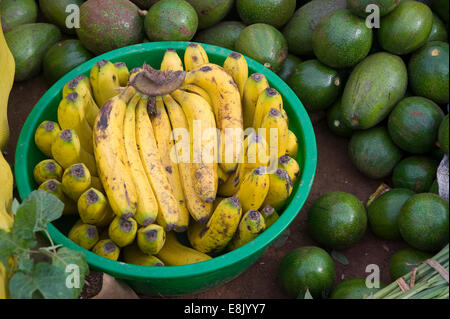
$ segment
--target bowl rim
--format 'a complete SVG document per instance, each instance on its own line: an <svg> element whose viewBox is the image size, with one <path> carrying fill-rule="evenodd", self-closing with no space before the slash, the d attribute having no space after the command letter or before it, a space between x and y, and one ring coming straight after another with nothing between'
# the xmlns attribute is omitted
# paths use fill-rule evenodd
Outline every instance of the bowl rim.
<svg viewBox="0 0 450 319"><path fill-rule="evenodd" d="M317 163L317 151L314 130L309 116L301 102L289 86L276 74L258 62L246 56L249 68L265 75L270 84L283 93L283 99L288 100L290 104L298 107L291 107L291 112L299 121L304 140L303 149L305 159L302 174L298 182L298 186L290 201L277 221L269 228L249 243L237 249L203 262L188 265L176 266L152 267L129 264L119 261L114 261L98 255L77 245L60 232L53 224L48 223L48 231L53 241L70 249L82 252L86 257L86 261L92 268L101 270L118 278L142 281L149 279L169 279L182 278L202 275L220 270L241 262L267 247L286 230L299 213L310 193L315 176ZM117 49L98 56L80 65L58 80L38 101L28 116L21 130L15 151L15 174L18 192L22 200L33 190L27 181L29 176L26 167L26 157L27 141L34 141L34 133L31 126L32 119L40 117L47 105L46 101L61 93L63 86L78 75L87 72L98 60L117 60L124 56L143 51L174 49L178 51L184 51L187 45L193 42L173 41L153 42L138 44ZM200 43L206 52L224 56L227 56L234 51L208 44Z"/></svg>

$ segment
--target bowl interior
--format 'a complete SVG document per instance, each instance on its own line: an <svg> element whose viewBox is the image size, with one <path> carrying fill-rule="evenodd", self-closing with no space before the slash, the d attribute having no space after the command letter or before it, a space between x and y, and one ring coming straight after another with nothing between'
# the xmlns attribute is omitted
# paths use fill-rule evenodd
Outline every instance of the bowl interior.
<svg viewBox="0 0 450 319"><path fill-rule="evenodd" d="M119 278L131 280L145 280L149 278L161 279L168 278L185 278L215 271L240 262L248 257L261 252L283 232L297 215L306 200L312 185L315 173L317 160L315 136L309 117L300 101L289 87L275 74L254 60L247 58L250 74L258 72L266 76L271 86L279 91L283 95L284 106L290 120L290 128L297 136L299 143L299 153L297 159L301 167L302 172L284 211L277 222L251 242L238 249L207 261L193 265L158 267L148 267L133 265L111 260L97 255L77 245L66 237L68 231L75 221L75 217L63 217L49 226L49 231L52 238L56 243L84 253L91 267L108 273ZM32 172L35 165L46 157L37 148L34 142L34 133L39 124L45 120L57 120L57 108L62 95L62 89L66 83L82 73L89 77L90 70L98 60L105 59L114 62L125 62L129 69L141 66L144 62L155 68L159 68L165 49L174 48L182 58L188 42L154 42L135 45L115 50L95 58L77 67L54 84L38 102L30 114L22 129L17 145L15 159L15 172L16 182L20 197L24 199L29 193L38 187L33 178ZM207 52L211 62L222 65L224 61L231 51L220 47L202 44Z"/></svg>

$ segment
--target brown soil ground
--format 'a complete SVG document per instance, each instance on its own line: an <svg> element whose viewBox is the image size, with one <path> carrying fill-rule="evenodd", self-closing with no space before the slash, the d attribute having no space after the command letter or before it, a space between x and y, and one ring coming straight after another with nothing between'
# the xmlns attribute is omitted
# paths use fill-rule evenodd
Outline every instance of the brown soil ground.
<svg viewBox="0 0 450 319"><path fill-rule="evenodd" d="M342 191L349 192L357 196L361 201L366 202L369 196L374 192L381 182L368 179L361 174L352 166L347 155L347 140L332 135L329 131L323 116L312 116L317 141L318 155L318 164L315 181L308 200L296 219L290 226L288 239L279 247L269 247L263 256L250 268L240 276L227 284L205 292L183 297L192 298L227 298L231 299L268 298L287 298L277 283L276 277L279 263L284 255L292 249L307 245L316 245L307 234L306 221L307 212L312 202L320 196L331 191ZM379 266L381 271L381 280L386 283L390 282L389 277L388 262L393 253L407 246L403 243L386 241L375 238L369 229L365 236L359 243L348 249L340 252L350 261L346 266L336 261L337 274L336 284L345 279L368 276L365 272L366 266L370 264L375 264ZM13 163L15 150L18 137L24 123L29 113L35 104L48 88L42 77L38 77L31 80L14 84L8 107L8 112L11 134L6 157L9 162ZM280 246L281 242L276 245Z"/></svg>

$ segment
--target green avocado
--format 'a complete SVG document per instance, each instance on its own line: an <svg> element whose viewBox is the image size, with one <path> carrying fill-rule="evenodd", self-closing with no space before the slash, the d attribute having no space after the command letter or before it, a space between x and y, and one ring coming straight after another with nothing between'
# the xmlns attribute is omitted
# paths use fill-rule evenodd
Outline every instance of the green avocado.
<svg viewBox="0 0 450 319"><path fill-rule="evenodd" d="M193 6L197 13L199 22L198 25L199 30L207 28L212 26L218 23L225 18L232 8L235 0L185 0Z"/></svg>
<svg viewBox="0 0 450 319"><path fill-rule="evenodd" d="M143 19L138 12L139 8L134 4L127 0L87 0L80 8L80 28L76 28L76 33L79 39L88 50L97 55L122 47L142 42L144 38L144 26Z"/></svg>
<svg viewBox="0 0 450 319"><path fill-rule="evenodd" d="M43 72L44 76L51 85L64 75L79 65L93 58L93 55L85 49L79 40L71 39L59 42L52 46L47 52L44 57L43 64Z"/></svg>
<svg viewBox="0 0 450 319"><path fill-rule="evenodd" d="M393 141L402 149L410 153L417 154L423 154L432 151L435 145L438 135L439 126L444 118L444 114L441 108L431 100L421 97L407 97L397 104L389 116L388 121L388 127L389 133Z"/></svg>
<svg viewBox="0 0 450 319"><path fill-rule="evenodd" d="M281 66L281 67L277 73L277 75L283 79L286 82L293 73L297 65L298 65L303 62L302 61L301 59L289 53L286 59Z"/></svg>
<svg viewBox="0 0 450 319"><path fill-rule="evenodd" d="M398 55L402 55L410 53L416 50L426 43L432 29L433 21L433 14L430 8L426 5L420 2L414 1L403 1L389 14L381 19L379 28L377 34L380 45L387 51Z"/></svg>
<svg viewBox="0 0 450 319"><path fill-rule="evenodd" d="M327 123L329 128L335 135L343 137L351 137L353 133L352 129L346 125L342 119L341 104L341 100L339 100L328 110L327 115Z"/></svg>
<svg viewBox="0 0 450 319"><path fill-rule="evenodd" d="M5 34L5 38L9 48L15 60L15 81L23 81L31 78L40 73L44 56L48 49L61 39L61 33L57 26L45 23L21 24Z"/></svg>
<svg viewBox="0 0 450 319"><path fill-rule="evenodd" d="M394 187L399 188L407 188L417 193L426 192L429 190L436 176L438 164L435 160L424 156L411 156L404 159L397 164L393 171L392 180Z"/></svg>
<svg viewBox="0 0 450 319"><path fill-rule="evenodd" d="M312 37L313 51L317 58L323 63L334 68L345 68L352 67L365 58L369 53L372 47L372 42L373 38L372 29L367 27L364 19L356 16L346 9L342 9L329 14L321 19L316 27Z"/></svg>
<svg viewBox="0 0 450 319"><path fill-rule="evenodd" d="M305 106L308 111L313 112L318 112L329 108L338 98L342 90L342 82L337 71L323 64L317 60L308 60L297 65L287 82Z"/></svg>
<svg viewBox="0 0 450 319"><path fill-rule="evenodd" d="M429 36L427 40L428 42L435 41L440 41L447 42L448 38L448 35L447 28L440 18L435 14L433 14L433 20L432 29Z"/></svg>
<svg viewBox="0 0 450 319"><path fill-rule="evenodd" d="M333 249L344 249L350 247L361 239L365 234L367 223L367 214L363 205L359 199L351 194L343 192L330 192L320 197L313 203L308 212L307 223L309 233L315 241L328 248Z"/></svg>
<svg viewBox="0 0 450 319"><path fill-rule="evenodd" d="M439 147L443 150L445 154L449 155L449 115L447 114L440 125L439 129L438 136Z"/></svg>
<svg viewBox="0 0 450 319"><path fill-rule="evenodd" d="M394 107L403 97L406 91L408 83L408 78L406 66L400 57L384 52L380 52L369 56L357 65L353 70L345 86L342 98L342 110L343 118L346 124L353 129L367 129L375 126L388 116Z"/></svg>
<svg viewBox="0 0 450 319"><path fill-rule="evenodd" d="M66 24L66 20L69 14L75 11L65 12L69 5L74 5L80 7L86 0L39 0L39 6L44 16L52 23L60 27L61 31L68 34L76 34L75 28L68 28Z"/></svg>
<svg viewBox="0 0 450 319"><path fill-rule="evenodd" d="M375 127L370 129L361 131L356 131L351 138L349 145L349 156L352 162L358 170L367 176L374 179L380 179L389 176L394 168L400 160L402 156L402 152L395 144L390 137L386 128L382 127Z"/></svg>
<svg viewBox="0 0 450 319"><path fill-rule="evenodd" d="M198 18L195 9L187 2L183 0L162 0L151 7L145 17L144 27L146 35L150 41L190 41L193 37L197 30L198 24Z"/></svg>
<svg viewBox="0 0 450 319"><path fill-rule="evenodd" d="M248 25L258 23L262 23L269 24L277 28L279 28L286 24L294 13L296 6L296 0L237 0L236 3L237 10L242 21Z"/></svg>
<svg viewBox="0 0 450 319"><path fill-rule="evenodd" d="M449 44L444 42L436 41L426 43L426 44L412 55L408 65L409 83L412 90L416 95L422 96L430 99L437 103L449 103Z"/></svg>
<svg viewBox="0 0 450 319"><path fill-rule="evenodd" d="M255 60L269 68L273 71L278 71L288 54L288 48L287 43L282 33L272 26L270 25L258 23L249 26L242 30L236 42L235 46L235 50Z"/></svg>
<svg viewBox="0 0 450 319"><path fill-rule="evenodd" d="M429 193L421 193L410 197L401 209L398 221L400 232L404 240L412 247L422 251L431 252L435 252L442 248L449 240L449 203L437 195Z"/></svg>
<svg viewBox="0 0 450 319"><path fill-rule="evenodd" d="M420 251L412 248L408 248L397 251L391 258L389 264L389 269L391 280L394 281L399 278L407 274L420 265L424 261L428 259L433 257L433 255L429 253Z"/></svg>
<svg viewBox="0 0 450 319"><path fill-rule="evenodd" d="M379 283L379 288L368 288L366 283L366 279L360 278L353 278L344 281L337 285L332 292L329 299L367 299L371 295L375 293L387 285L383 283Z"/></svg>
<svg viewBox="0 0 450 319"><path fill-rule="evenodd" d="M402 206L411 196L415 194L413 191L408 189L394 188L376 198L367 208L368 218L370 227L373 233L378 237L389 240L401 240L401 235L398 228L398 217Z"/></svg>
<svg viewBox="0 0 450 319"><path fill-rule="evenodd" d="M235 44L241 32L246 26L246 25L239 21L225 21L219 23L216 25L209 28L196 33L194 37L193 41L201 43L205 43L214 45L226 48L235 51Z"/></svg>
<svg viewBox="0 0 450 319"><path fill-rule="evenodd" d="M347 5L351 12L363 18L367 17L367 16L373 12L371 10L365 11L368 9L368 5L376 5L379 9L379 13L381 17L386 15L396 8L400 1L398 0L347 0Z"/></svg>
<svg viewBox="0 0 450 319"><path fill-rule="evenodd" d="M335 265L331 257L326 251L321 248L312 246L306 246L291 250L283 258L279 266L278 273L278 281L280 285L289 297L296 298L303 297L308 290L313 298L322 298L327 296L335 280L336 274Z"/></svg>
<svg viewBox="0 0 450 319"><path fill-rule="evenodd" d="M1 26L4 33L8 32L15 27L24 24L35 23L37 19L37 15L38 9L35 0L2 0L0 3L0 10Z"/></svg>
<svg viewBox="0 0 450 319"><path fill-rule="evenodd" d="M294 14L290 20L283 29L283 33L289 45L289 52L296 55L312 55L313 53L312 38L313 32L321 18L334 11L346 8L346 0L313 0L301 6Z"/></svg>

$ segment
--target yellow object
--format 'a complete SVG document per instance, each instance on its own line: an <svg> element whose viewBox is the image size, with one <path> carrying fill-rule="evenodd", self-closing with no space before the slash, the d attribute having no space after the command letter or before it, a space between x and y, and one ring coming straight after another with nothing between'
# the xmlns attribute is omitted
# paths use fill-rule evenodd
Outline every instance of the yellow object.
<svg viewBox="0 0 450 319"><path fill-rule="evenodd" d="M127 88L122 94L115 97L102 106L94 128L94 153L98 169L99 176L112 209L117 216L127 215L128 216L135 214L137 205L137 192L131 175L129 163L126 152L123 133L124 129L124 121L127 104L135 93L134 88Z"/></svg>
<svg viewBox="0 0 450 319"><path fill-rule="evenodd" d="M225 173L222 168L218 165L217 171L218 173L218 186L222 185L223 184L229 180L230 174Z"/></svg>
<svg viewBox="0 0 450 319"><path fill-rule="evenodd" d="M244 89L246 82L248 78L248 66L247 62L245 58L242 54L236 52L232 52L226 59L223 66L226 71L232 76L237 86L238 86L241 97L242 97L244 93Z"/></svg>
<svg viewBox="0 0 450 319"><path fill-rule="evenodd" d="M212 105L212 101L209 95L205 90L198 86L193 84L182 85L181 89L190 93L193 93L198 95L204 98L208 103L210 107L211 111L213 111Z"/></svg>
<svg viewBox="0 0 450 319"><path fill-rule="evenodd" d="M265 230L266 227L264 218L259 211L255 210L251 210L245 213L240 222L237 230L232 239L228 245L227 250L234 250L241 247L257 237L261 233Z"/></svg>
<svg viewBox="0 0 450 319"><path fill-rule="evenodd" d="M270 182L269 191L263 204L263 206L269 205L273 207L273 208L277 210L282 209L292 192L293 185L289 176L287 172L283 169L277 169L275 173L270 174Z"/></svg>
<svg viewBox="0 0 450 319"><path fill-rule="evenodd" d="M206 226L199 223L195 223L187 230L188 238L193 248L199 251L207 254L216 255L224 249L232 238L239 224L241 218L242 210L238 197L230 197L222 200L218 205Z"/></svg>
<svg viewBox="0 0 450 319"><path fill-rule="evenodd" d="M184 62L186 71L189 72L210 62L207 54L203 47L200 45L196 43L190 43L186 48L184 56Z"/></svg>
<svg viewBox="0 0 450 319"><path fill-rule="evenodd" d="M182 107L188 123L191 139L191 145L192 161L191 168L194 181L194 187L197 193L202 200L207 203L212 203L216 196L218 184L217 165L217 148L218 144L216 127L214 115L208 105L207 101L198 95L180 90L176 90L171 94Z"/></svg>
<svg viewBox="0 0 450 319"><path fill-rule="evenodd" d="M211 257L192 248L183 245L177 240L176 235L172 232L167 233L166 240L164 246L156 256L163 261L166 266L177 266L197 263L211 259Z"/></svg>
<svg viewBox="0 0 450 319"><path fill-rule="evenodd" d="M171 186L162 163L160 154L157 145L152 125L147 110L148 99L142 97L136 110L136 133L137 143L143 165L148 179L158 202L159 210L157 218L157 223L163 227L166 231L170 231L176 228L179 217L180 211L179 203L175 197L172 186Z"/></svg>
<svg viewBox="0 0 450 319"><path fill-rule="evenodd" d="M269 190L269 177L264 166L260 166L247 173L246 175L240 184L239 189L235 195L235 196L239 198L241 203L242 209L246 212L250 210L258 210L261 206L265 199Z"/></svg>
<svg viewBox="0 0 450 319"><path fill-rule="evenodd" d="M99 238L99 234L96 226L83 223L79 220L72 228L69 232L68 237L70 239L77 244L82 247L89 250L98 242Z"/></svg>
<svg viewBox="0 0 450 319"><path fill-rule="evenodd" d="M63 191L62 185L60 181L54 179L50 179L41 184L39 187L40 190L43 190L55 196L64 203L64 207L63 214L68 215L74 215L78 213L76 203L66 195Z"/></svg>
<svg viewBox="0 0 450 319"><path fill-rule="evenodd" d="M263 209L260 210L260 212L264 218L266 227L266 229L272 225L279 218L279 215L275 209L269 205L265 205Z"/></svg>
<svg viewBox="0 0 450 319"><path fill-rule="evenodd" d="M81 96L84 101L85 117L91 127L93 127L98 113L99 112L99 108L94 100L89 78L84 75L80 75L75 78L66 84L63 89L63 98L67 96L68 94L72 93L76 93Z"/></svg>
<svg viewBox="0 0 450 319"><path fill-rule="evenodd" d="M129 75L129 70L127 66L124 62L116 62L118 63L114 63L114 65L117 69L119 77L119 84L121 87L125 87L128 83Z"/></svg>
<svg viewBox="0 0 450 319"><path fill-rule="evenodd" d="M194 180L191 172L190 153L186 154L182 153L190 148L190 137L185 138L181 137L175 140L174 144L176 155L183 191L186 201L186 205L190 214L194 220L203 223L207 222L212 213L212 203L207 203L203 202L194 190ZM173 130L180 130L183 132L189 132L189 127L184 113L181 107L170 95L163 96L163 98L172 127Z"/></svg>
<svg viewBox="0 0 450 319"><path fill-rule="evenodd" d="M123 252L124 262L131 264L139 265L144 266L164 266L164 264L161 260L154 256L146 253L142 252L136 244L132 244L124 248Z"/></svg>
<svg viewBox="0 0 450 319"><path fill-rule="evenodd" d="M118 88L120 87L119 78L119 72L112 62L104 60L99 60L94 66L91 70L90 75L90 81L93 93L93 95L98 106L101 107L111 98L118 94Z"/></svg>
<svg viewBox="0 0 450 319"><path fill-rule="evenodd" d="M286 154L287 147L288 143L288 128L287 123L282 116L281 112L275 108L271 108L268 113L263 119L261 124L261 128L265 130L265 139L268 146L269 154L272 157L276 159Z"/></svg>
<svg viewBox="0 0 450 319"><path fill-rule="evenodd" d="M78 198L77 205L78 210L81 220L85 223L94 225L98 227L104 227L108 225L112 221L115 216L104 194L97 189L93 188L89 188Z"/></svg>
<svg viewBox="0 0 450 319"><path fill-rule="evenodd" d="M36 182L36 183L41 184L47 180L51 179L55 179L61 181L62 173L63 175L63 170L62 168L55 160L51 159L47 159L42 161L37 164L36 165L33 170L33 175Z"/></svg>
<svg viewBox="0 0 450 319"><path fill-rule="evenodd" d="M174 195L178 202L180 210L176 226L175 231L180 232L186 231L189 223L189 217L190 215L186 205L186 200L183 191L179 169L173 143L172 134L172 127L167 113L164 104L162 97L156 97L156 113L151 116L151 120L158 149L161 156L162 165L164 166L169 182L173 189ZM176 157L174 162L171 157Z"/></svg>
<svg viewBox="0 0 450 319"><path fill-rule="evenodd" d="M289 129L288 136L287 146L286 155L287 155L294 159L297 158L298 152L298 141L296 135L290 130Z"/></svg>
<svg viewBox="0 0 450 319"><path fill-rule="evenodd" d="M55 122L51 121L43 121L36 130L34 138L35 139L35 143L39 150L47 156L52 158L52 149L51 151L53 141L58 134L61 130L59 124Z"/></svg>
<svg viewBox="0 0 450 319"><path fill-rule="evenodd" d="M139 95L135 95L129 102L126 109L124 124L124 139L126 154L129 162L131 175L137 190L137 205L136 212L134 216L139 225L146 225L151 224L156 220L158 213L158 204L149 181L146 176L145 170L136 143L136 107L140 99Z"/></svg>
<svg viewBox="0 0 450 319"><path fill-rule="evenodd" d="M287 155L284 155L279 158L278 165L278 167L283 169L286 170L290 177L293 184L295 184L298 179L300 172L300 168L298 162L294 159Z"/></svg>
<svg viewBox="0 0 450 319"><path fill-rule="evenodd" d="M256 130L261 127L262 127L262 123L264 118L269 112L272 108L277 109L280 113L283 108L283 102L281 94L275 89L269 87L262 91L258 97L255 110L253 122L253 128Z"/></svg>
<svg viewBox="0 0 450 319"><path fill-rule="evenodd" d="M174 49L169 49L165 51L161 65L160 70L165 71L183 71L183 64L181 59L177 53Z"/></svg>
<svg viewBox="0 0 450 319"><path fill-rule="evenodd" d="M85 192L91 185L91 176L89 171L85 165L80 163L69 166L64 172L62 179L62 185L64 193L73 200L77 201L81 194Z"/></svg>
<svg viewBox="0 0 450 319"><path fill-rule="evenodd" d="M165 242L166 238L166 233L162 227L156 224L152 224L145 227L140 228L137 233L136 241L138 246L143 253L151 255L157 254L162 248Z"/></svg>
<svg viewBox="0 0 450 319"><path fill-rule="evenodd" d="M254 73L246 80L242 97L243 117L244 129L246 128L253 127L253 121L257 102L258 98L262 91L270 87L266 77L260 73Z"/></svg>
<svg viewBox="0 0 450 319"><path fill-rule="evenodd" d="M137 223L133 218L124 216L116 216L110 224L108 230L108 236L114 243L120 247L124 247L132 243L136 237L137 229L138 228Z"/></svg>
<svg viewBox="0 0 450 319"><path fill-rule="evenodd" d="M97 242L92 249L92 251L96 254L112 260L118 260L118 258L120 254L120 249L112 240L108 239L102 239Z"/></svg>

